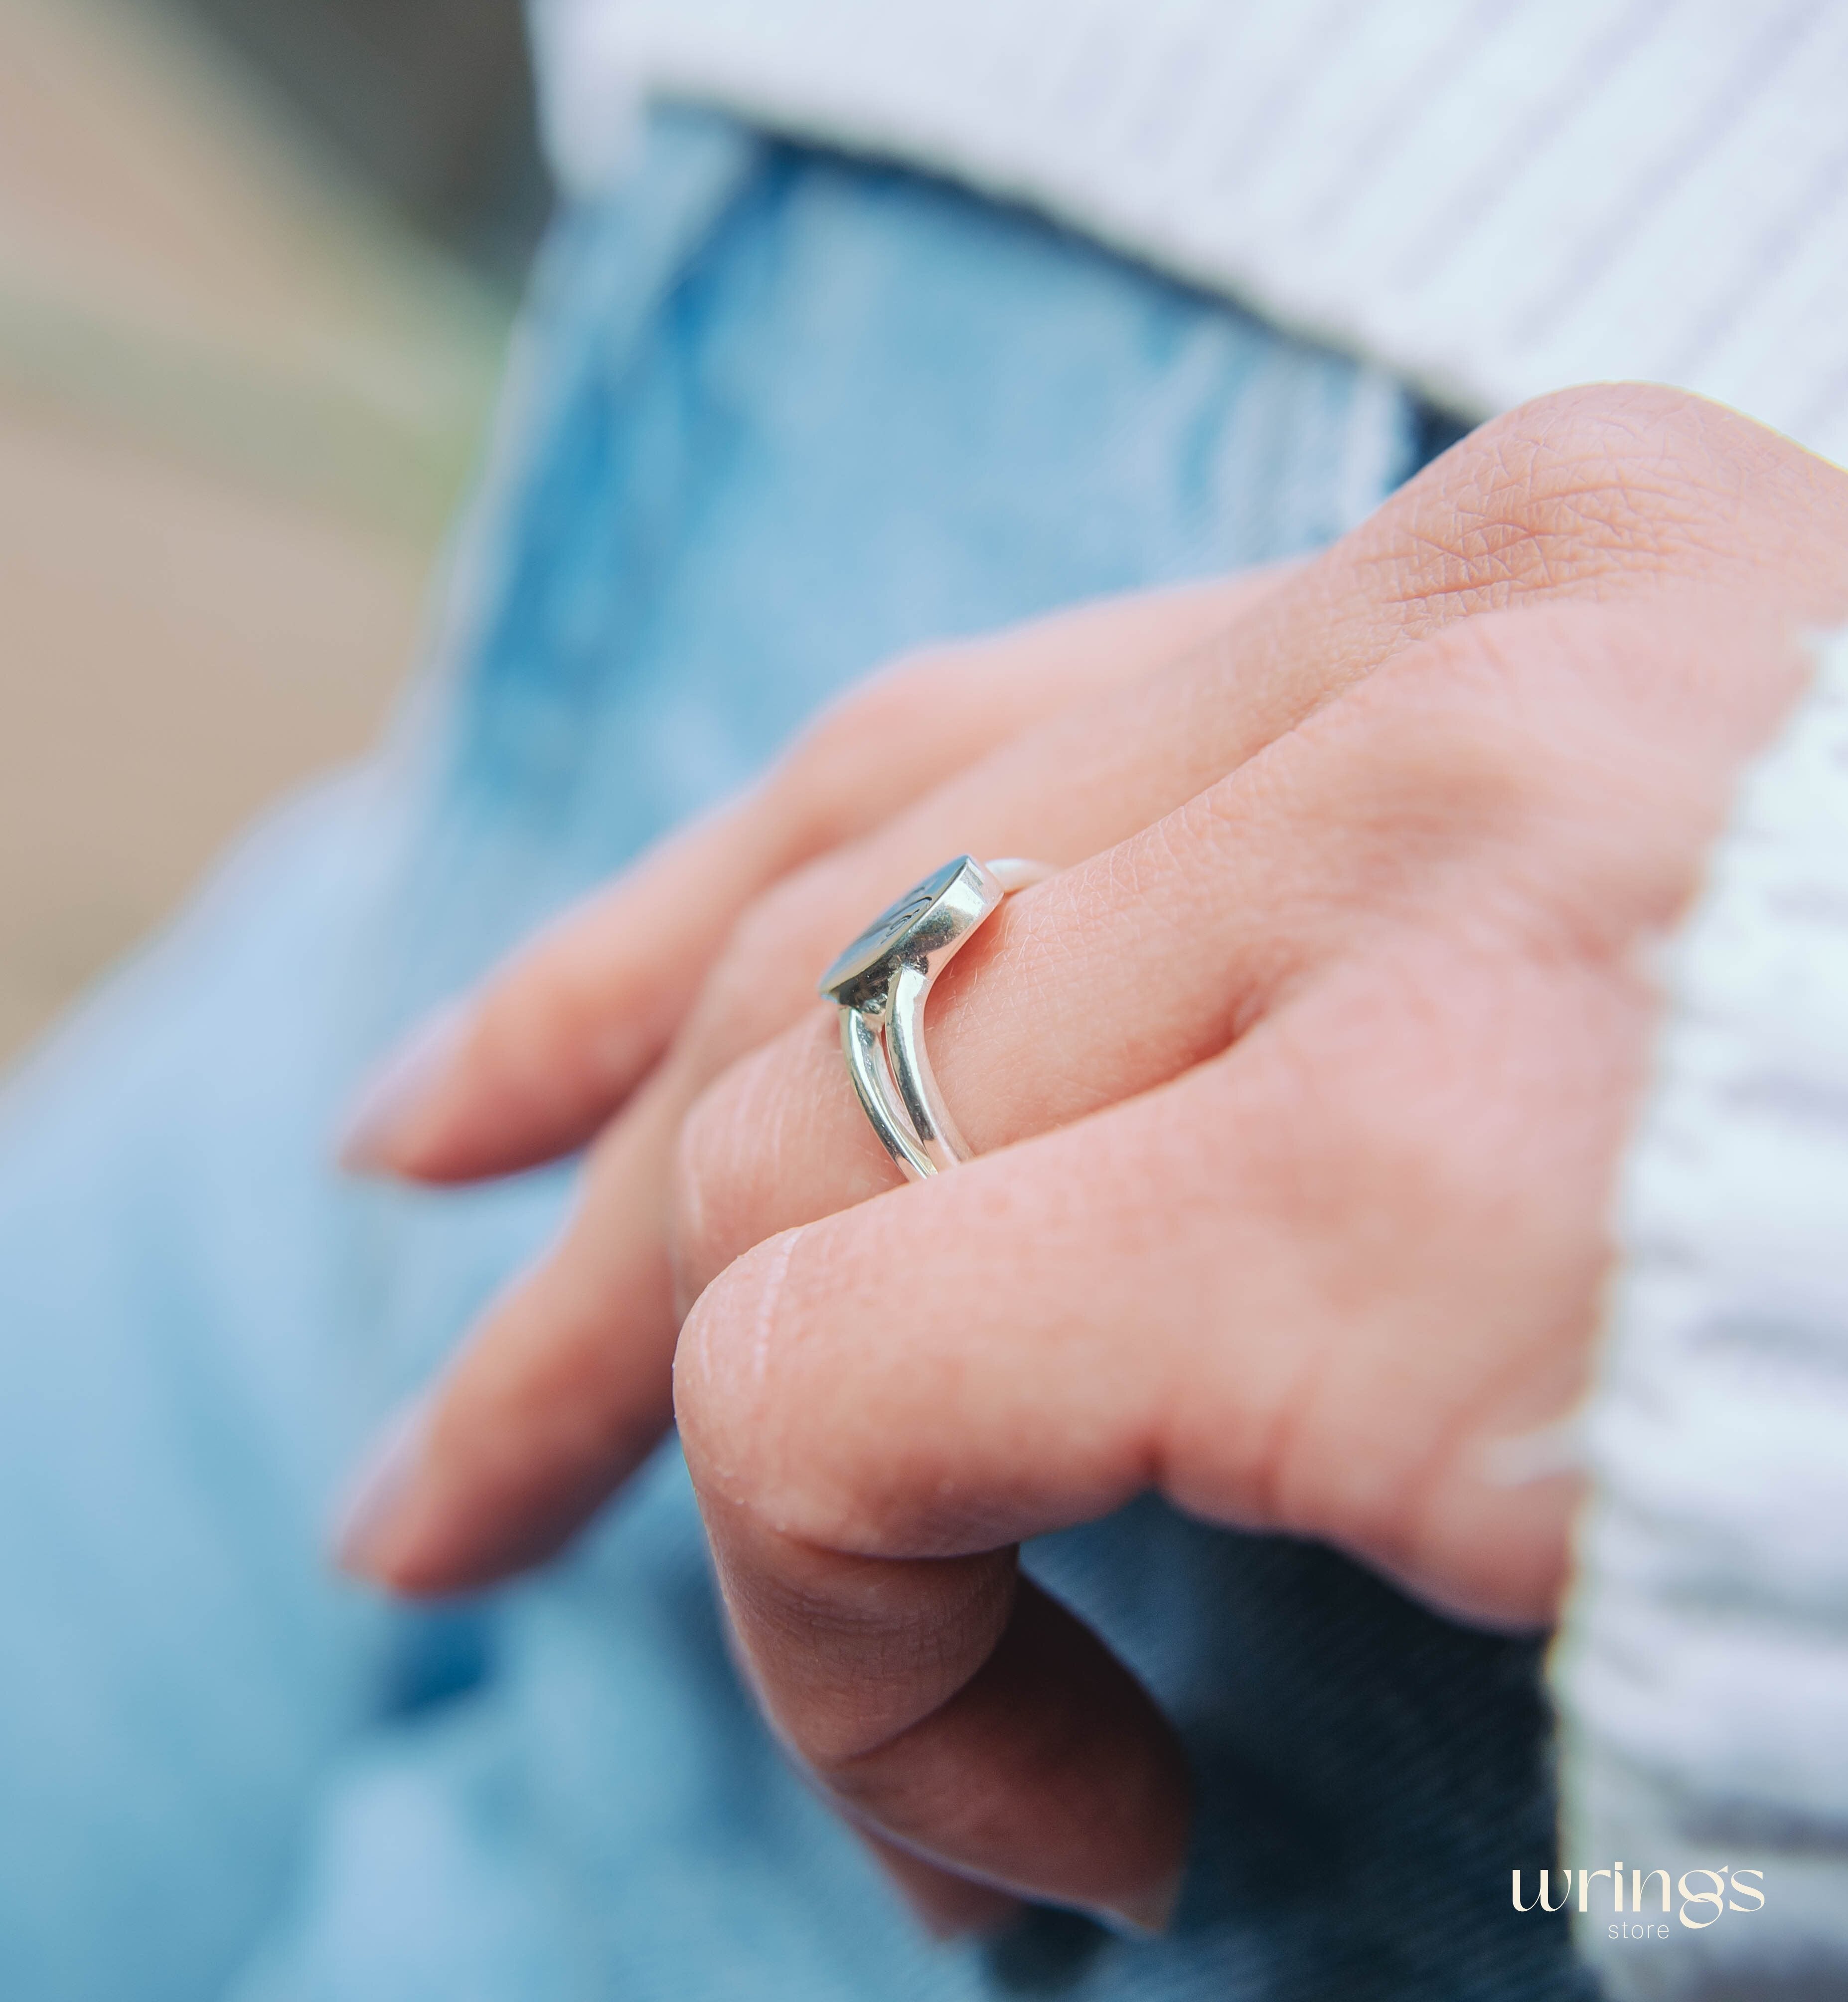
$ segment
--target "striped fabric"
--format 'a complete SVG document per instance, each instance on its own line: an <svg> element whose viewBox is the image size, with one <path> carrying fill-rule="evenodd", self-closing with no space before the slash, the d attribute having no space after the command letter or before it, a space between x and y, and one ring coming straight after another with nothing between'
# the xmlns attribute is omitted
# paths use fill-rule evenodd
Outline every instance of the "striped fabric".
<svg viewBox="0 0 1848 2002"><path fill-rule="evenodd" d="M1584 1432L1595 1500L1580 1527L1575 1585L1553 1663L1567 1730L1564 1861L1589 1868L1667 1868L1678 1892L1664 1937L1640 1939L1594 1920L1579 1931L1615 2002L1665 1997L1799 2002L1848 1994L1848 1270L1842 1228L1848 1206L1848 638L1832 645L1809 699L1748 780L1698 906L1666 969L1670 1022L1658 1046L1655 1089L1631 1149L1619 1224L1625 1266ZM1725 1868L1728 1899L1679 1915L1682 1875ZM1654 1896L1626 1918L1664 1921ZM1738 1872L1756 1870L1752 1890L1730 1895ZM1609 1885L1593 1910L1610 1917Z"/></svg>
<svg viewBox="0 0 1848 2002"><path fill-rule="evenodd" d="M720 103L775 128L925 166L1044 210L1163 267L1236 297L1279 322L1379 360L1462 412L1477 416L1572 382L1634 376L1679 384L1735 405L1829 456L1848 460L1848 15L1840 0L1331 0L1289 7L1237 0L533 0L555 152L568 183L596 183L619 165L628 105L643 89Z"/></svg>

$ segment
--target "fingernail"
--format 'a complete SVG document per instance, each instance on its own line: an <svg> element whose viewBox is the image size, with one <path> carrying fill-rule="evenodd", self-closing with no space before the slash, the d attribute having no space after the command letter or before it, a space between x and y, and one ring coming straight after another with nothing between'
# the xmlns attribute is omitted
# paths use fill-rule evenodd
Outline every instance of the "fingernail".
<svg viewBox="0 0 1848 2002"><path fill-rule="evenodd" d="M1020 1917L1025 1906L1016 1895L978 1879L964 1878L908 1851L894 1840L864 1826L853 1823L921 1925L935 1938L942 1942L999 1931Z"/></svg>
<svg viewBox="0 0 1848 2002"><path fill-rule="evenodd" d="M430 1407L428 1395L421 1393L399 1410L380 1431L358 1464L336 1514L333 1541L336 1562L354 1575L384 1583L382 1564L393 1524L423 1466Z"/></svg>
<svg viewBox="0 0 1848 2002"><path fill-rule="evenodd" d="M1180 1869L1147 1892L1097 1909L1094 1915L1109 1930L1131 1939L1148 1939L1165 1933L1173 1917L1182 1889L1184 1871Z"/></svg>
<svg viewBox="0 0 1848 2002"><path fill-rule="evenodd" d="M353 1172L375 1172L390 1167L405 1130L452 1063L461 1042L467 1018L466 1004L459 1002L444 1006L424 1020L386 1056L362 1085L343 1122L336 1155L340 1166Z"/></svg>

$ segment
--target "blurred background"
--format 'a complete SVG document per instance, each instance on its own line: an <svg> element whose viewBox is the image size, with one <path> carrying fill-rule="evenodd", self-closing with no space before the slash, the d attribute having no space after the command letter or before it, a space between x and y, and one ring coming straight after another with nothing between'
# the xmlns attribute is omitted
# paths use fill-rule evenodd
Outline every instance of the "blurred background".
<svg viewBox="0 0 1848 2002"><path fill-rule="evenodd" d="M479 446L520 282L547 209L518 0L0 0L0 1062L16 1052L75 991L171 910L214 851L264 800L366 744L415 657L429 571Z"/></svg>

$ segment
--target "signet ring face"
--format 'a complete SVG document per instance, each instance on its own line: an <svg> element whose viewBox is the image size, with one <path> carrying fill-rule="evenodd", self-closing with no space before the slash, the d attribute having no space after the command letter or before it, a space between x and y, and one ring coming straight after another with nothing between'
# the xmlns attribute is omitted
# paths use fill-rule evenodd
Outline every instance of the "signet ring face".
<svg viewBox="0 0 1848 2002"><path fill-rule="evenodd" d="M968 1160L970 1153L943 1101L929 1061L923 1027L924 1005L936 976L1009 894L1055 874L1051 866L1011 858L985 863L966 853L946 863L889 906L836 957L820 983L819 992L839 1008L844 1055L856 1093L880 1140L907 1177L921 1180Z"/></svg>

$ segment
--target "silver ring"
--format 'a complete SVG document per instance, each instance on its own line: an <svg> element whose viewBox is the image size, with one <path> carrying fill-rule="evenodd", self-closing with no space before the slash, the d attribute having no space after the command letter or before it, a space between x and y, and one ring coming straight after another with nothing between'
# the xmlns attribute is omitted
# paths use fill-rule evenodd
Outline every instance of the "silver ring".
<svg viewBox="0 0 1848 2002"><path fill-rule="evenodd" d="M969 1159L970 1153L946 1107L928 1059L922 1029L925 1003L939 973L1008 895L1056 874L1051 865L1012 858L984 863L966 853L941 866L880 914L834 961L820 982L819 992L839 1006L843 1050L856 1096L882 1143L909 1179L923 1179Z"/></svg>

